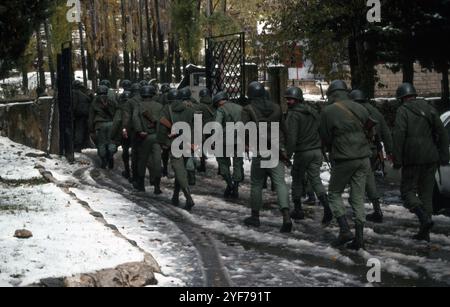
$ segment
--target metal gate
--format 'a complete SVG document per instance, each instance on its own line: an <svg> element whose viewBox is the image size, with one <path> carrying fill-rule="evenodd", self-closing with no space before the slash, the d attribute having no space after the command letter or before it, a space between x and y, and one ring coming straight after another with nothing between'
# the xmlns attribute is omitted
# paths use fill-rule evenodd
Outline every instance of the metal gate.
<svg viewBox="0 0 450 307"><path fill-rule="evenodd" d="M243 101L245 96L245 33L237 33L235 34L206 38L206 70L207 86L213 95L221 91L226 91L229 95L230 99L239 102Z"/></svg>

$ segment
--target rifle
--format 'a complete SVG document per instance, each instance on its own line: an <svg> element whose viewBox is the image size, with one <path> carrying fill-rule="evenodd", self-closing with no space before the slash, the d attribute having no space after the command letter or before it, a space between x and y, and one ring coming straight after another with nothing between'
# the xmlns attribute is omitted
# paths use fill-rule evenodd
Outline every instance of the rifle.
<svg viewBox="0 0 450 307"><path fill-rule="evenodd" d="M144 113L142 114L144 118L148 120L150 124L148 126L149 129L154 129L156 127L156 123L153 119L151 115L148 111L144 111L146 112L142 112Z"/></svg>

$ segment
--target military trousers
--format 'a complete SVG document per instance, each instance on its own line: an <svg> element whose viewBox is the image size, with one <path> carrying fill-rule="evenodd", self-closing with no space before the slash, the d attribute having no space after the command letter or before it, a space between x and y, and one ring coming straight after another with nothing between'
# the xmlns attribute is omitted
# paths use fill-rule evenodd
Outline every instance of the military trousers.
<svg viewBox="0 0 450 307"><path fill-rule="evenodd" d="M261 164L262 158L258 157L252 159L251 174L251 207L253 211L261 211L263 204L263 187L266 176L270 176L276 190L278 199L278 203L280 210L290 208L289 203L289 192L288 187L285 180L285 170L286 166L280 161L276 167L269 169L262 169Z"/></svg>
<svg viewBox="0 0 450 307"><path fill-rule="evenodd" d="M435 185L435 176L438 168L438 164L426 164L424 165L420 165L404 166L402 170L402 174L401 193L404 204L406 208L412 211L418 207L422 208L427 214L432 215L433 213L433 205L432 205L434 185Z"/></svg>
<svg viewBox="0 0 450 307"><path fill-rule="evenodd" d="M148 167L150 174L150 182L154 183L156 179L161 179L161 149L160 145L157 141L157 134L149 134L144 139L138 138L136 147L137 151L137 172L139 178L145 177L146 171Z"/></svg>
<svg viewBox="0 0 450 307"><path fill-rule="evenodd" d="M343 200L342 195L349 184L350 187L350 195L349 202L352 208L355 221L364 224L366 216L364 202L365 204L365 190L367 175L371 171L371 167L369 158L362 159L341 161L336 161L332 168L328 197L330 206L334 216L340 218L346 214L346 209Z"/></svg>
<svg viewBox="0 0 450 307"><path fill-rule="evenodd" d="M87 147L89 135L88 128L88 118L76 117L74 121L74 148L76 152L81 152L82 150L83 149Z"/></svg>
<svg viewBox="0 0 450 307"><path fill-rule="evenodd" d="M98 153L99 157L103 159L112 157L117 151L117 145L112 142L111 135L111 131L113 123L111 122L101 123L97 124L96 129L96 138Z"/></svg>
<svg viewBox="0 0 450 307"><path fill-rule="evenodd" d="M244 158L239 158L235 157L237 158L217 158L217 160L219 167L219 171L223 178L232 178L233 181L239 183L243 181L244 179ZM230 167L231 169L231 164L233 164L233 174L231 174Z"/></svg>
<svg viewBox="0 0 450 307"><path fill-rule="evenodd" d="M314 192L319 197L326 194L320 175L320 170L322 166L323 162L323 155L321 149L308 151L296 153L294 157L294 162L292 170L292 197L293 201L301 201L302 196L304 193L304 185L305 175Z"/></svg>
<svg viewBox="0 0 450 307"><path fill-rule="evenodd" d="M176 185L178 185L181 190L187 189L189 188L189 184L188 175L186 167L187 159L183 158L185 157L175 158L172 154L170 157L172 169L173 169L175 177Z"/></svg>
<svg viewBox="0 0 450 307"><path fill-rule="evenodd" d="M372 203L380 198L380 196L377 189L375 175L377 161L378 157L377 158L378 152L375 150L371 159L370 158L371 166L371 171L369 171L366 181L366 193L368 200Z"/></svg>

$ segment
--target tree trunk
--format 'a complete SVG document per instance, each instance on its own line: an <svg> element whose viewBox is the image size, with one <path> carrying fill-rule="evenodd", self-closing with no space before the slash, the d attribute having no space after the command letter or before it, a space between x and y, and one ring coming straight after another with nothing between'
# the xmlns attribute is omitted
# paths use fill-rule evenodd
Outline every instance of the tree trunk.
<svg viewBox="0 0 450 307"><path fill-rule="evenodd" d="M124 79L130 80L131 79L130 66L130 56L128 48L128 25L127 20L128 16L125 9L126 5L126 0L121 0L121 4L122 24L122 38L123 50L124 72Z"/></svg>
<svg viewBox="0 0 450 307"><path fill-rule="evenodd" d="M174 67L175 81L177 82L181 82L182 78L181 67L181 58L179 45L177 41L175 41L175 69Z"/></svg>
<svg viewBox="0 0 450 307"><path fill-rule="evenodd" d="M113 88L117 88L117 82L119 78L118 74L119 66L119 56L115 55L111 61L110 69L111 67L110 77L109 79L111 83Z"/></svg>
<svg viewBox="0 0 450 307"><path fill-rule="evenodd" d="M88 79L90 80L94 80L93 63L92 55L88 52L87 55L87 67Z"/></svg>
<svg viewBox="0 0 450 307"><path fill-rule="evenodd" d="M37 61L37 66L39 78L38 81L38 86L45 90L46 85L46 81L44 68L43 57L44 56L43 51L42 41L41 32L41 25L39 25L36 31L37 49L37 57L38 57Z"/></svg>
<svg viewBox="0 0 450 307"><path fill-rule="evenodd" d="M358 79L359 81L358 74L358 61L356 47L355 40L352 38L350 38L348 44L349 55L349 59L351 75L351 84L352 88L356 88L358 85Z"/></svg>
<svg viewBox="0 0 450 307"><path fill-rule="evenodd" d="M143 8L143 0L139 0L138 18L139 22L139 36L140 50L139 71L139 79L142 80L144 79L144 65L145 55L144 51L145 47L144 44L143 31L143 20L142 16Z"/></svg>
<svg viewBox="0 0 450 307"><path fill-rule="evenodd" d="M94 46L92 51L91 49L91 59L92 67L91 69L92 75L90 79L92 80L92 90L95 92L97 89L98 82L97 67L97 61L95 52L95 48ZM91 44L95 44L97 37L96 25L95 6L95 2L94 0L90 0L91 22L92 40Z"/></svg>
<svg viewBox="0 0 450 307"><path fill-rule="evenodd" d="M160 15L159 0L154 0L157 29L158 39L158 48L159 46L158 54L158 58L160 73L159 81L162 83L166 82L165 70L164 57L164 38L162 30L161 25Z"/></svg>
<svg viewBox="0 0 450 307"><path fill-rule="evenodd" d="M154 54L152 46L152 31L150 13L148 0L145 0L145 5L146 25L147 34L148 52L148 63L150 67L150 72L152 80L157 78L157 73L155 65L155 61Z"/></svg>
<svg viewBox="0 0 450 307"><path fill-rule="evenodd" d="M167 69L166 82L172 83L173 69L173 65L175 49L175 42L174 37L175 36L171 35L169 37L169 46L167 64Z"/></svg>
<svg viewBox="0 0 450 307"><path fill-rule="evenodd" d="M47 45L48 64L51 76L51 85L54 90L56 87L55 69L54 65L52 48L50 31L48 23L48 19L47 18L44 22L44 27Z"/></svg>
<svg viewBox="0 0 450 307"><path fill-rule="evenodd" d="M81 59L82 68L83 78L83 82L85 87L87 87L87 73L85 52L83 34L83 26L81 22L78 24L79 30L80 45Z"/></svg>
<svg viewBox="0 0 450 307"><path fill-rule="evenodd" d="M28 93L28 87L29 83L28 76L28 71L27 64L23 63L21 68L22 76L22 90L24 95L27 95Z"/></svg>
<svg viewBox="0 0 450 307"><path fill-rule="evenodd" d="M414 84L414 73L415 75L414 66L414 60L410 59L406 59L402 64L403 80L403 82L407 82L413 84Z"/></svg>
<svg viewBox="0 0 450 307"><path fill-rule="evenodd" d="M110 78L110 64L108 60L106 58L102 57L102 58L98 60L98 68L99 72L100 80L109 80Z"/></svg>

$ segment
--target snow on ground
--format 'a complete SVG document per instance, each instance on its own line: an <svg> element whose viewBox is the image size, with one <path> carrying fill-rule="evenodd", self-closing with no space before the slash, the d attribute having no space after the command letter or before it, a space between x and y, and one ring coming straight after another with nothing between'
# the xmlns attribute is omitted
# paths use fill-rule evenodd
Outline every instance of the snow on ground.
<svg viewBox="0 0 450 307"><path fill-rule="evenodd" d="M28 157L25 154L44 154L41 152L13 142L7 138L3 137L0 137L0 179L7 180L32 180L42 178L38 170L34 169L37 159Z"/></svg>
<svg viewBox="0 0 450 307"><path fill-rule="evenodd" d="M51 184L36 186L21 186L16 188L0 185L1 202L0 207L0 243L2 247L0 251L0 284L4 286L24 286L37 282L43 278L68 276L79 273L85 273L107 268L113 268L124 263L139 261L143 261L144 257L143 253L124 240L117 237L112 231L96 221L87 211L58 188ZM33 233L33 238L22 240L12 237L17 229L27 229Z"/></svg>
<svg viewBox="0 0 450 307"><path fill-rule="evenodd" d="M45 183L34 165L39 164L44 165L56 175L57 179L65 182L75 180L70 174L86 162L82 160L71 166L62 158L43 158L41 152L13 142L6 138L0 136L0 247L0 286L22 286L32 284L44 278L68 276L79 273L87 273L106 268L113 268L121 264L143 260L145 254L125 240L116 236L113 231L97 221L78 203L53 184ZM32 232L33 237L25 240L14 238L15 230L26 229ZM27 154L39 155L34 157L28 157Z"/></svg>
<svg viewBox="0 0 450 307"><path fill-rule="evenodd" d="M104 191L85 186L81 189L70 189L76 194L78 198L89 203L92 209L101 213L109 223L113 224L118 227L119 231L128 238L137 242L139 246L152 255L161 267L162 271L165 275L161 281L157 280L166 286L178 286L193 285L193 280L189 273L200 269L196 260L198 256L194 247L173 222L148 210L142 208L118 194L112 192L104 193Z"/></svg>

